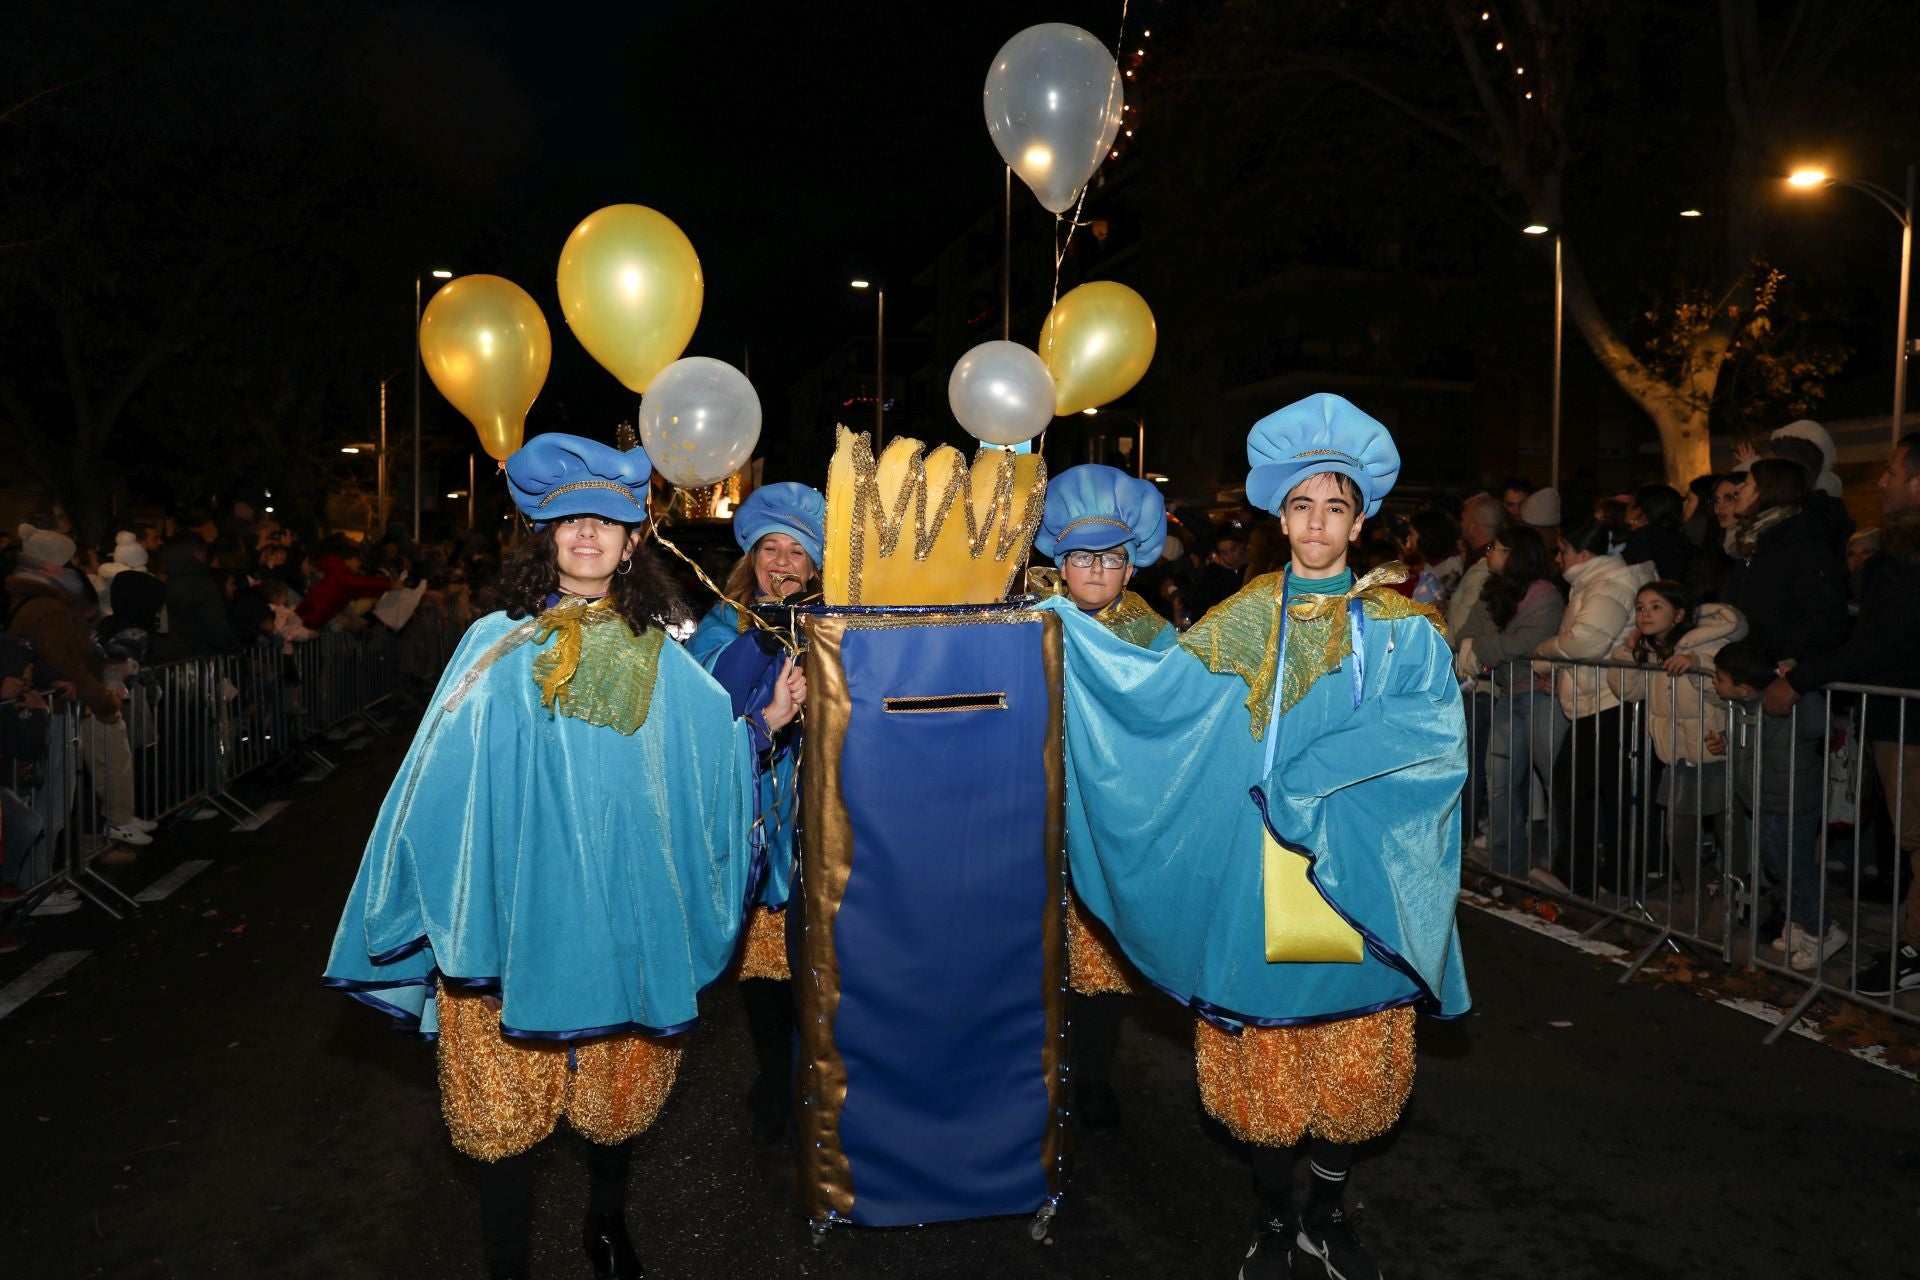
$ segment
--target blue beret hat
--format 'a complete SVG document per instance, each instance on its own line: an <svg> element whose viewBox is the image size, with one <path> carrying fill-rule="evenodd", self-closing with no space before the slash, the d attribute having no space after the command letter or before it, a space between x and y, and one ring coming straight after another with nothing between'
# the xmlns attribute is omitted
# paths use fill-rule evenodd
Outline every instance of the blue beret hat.
<svg viewBox="0 0 1920 1280"><path fill-rule="evenodd" d="M1168 534L1164 500L1154 482L1134 478L1115 468L1097 464L1085 464L1069 468L1049 480L1040 528L1034 546L1057 562L1073 550L1102 550L1123 545L1134 568L1149 565L1159 560Z"/></svg>
<svg viewBox="0 0 1920 1280"><path fill-rule="evenodd" d="M1347 476L1356 482L1362 496L1365 517L1375 515L1398 477L1401 458L1386 427L1338 395L1318 393L1278 410L1257 422L1248 436L1249 475L1245 486L1250 504L1278 515L1287 493L1310 475L1329 472Z"/></svg>
<svg viewBox="0 0 1920 1280"><path fill-rule="evenodd" d="M515 506L536 526L571 517L593 515L631 525L645 524L648 485L654 468L643 448L621 451L592 440L566 434L550 433L536 436L507 458L504 466Z"/></svg>
<svg viewBox="0 0 1920 1280"><path fill-rule="evenodd" d="M824 540L825 502L820 492L809 486L796 482L782 482L759 487L743 501L733 516L733 534L743 552L749 552L768 533L783 533L800 543L817 571L821 566Z"/></svg>

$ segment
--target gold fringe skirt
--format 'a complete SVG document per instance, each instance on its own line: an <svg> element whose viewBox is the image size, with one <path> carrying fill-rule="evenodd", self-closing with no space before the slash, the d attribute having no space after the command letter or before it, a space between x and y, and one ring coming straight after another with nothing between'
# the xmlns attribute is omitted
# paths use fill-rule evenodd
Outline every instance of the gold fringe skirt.
<svg viewBox="0 0 1920 1280"><path fill-rule="evenodd" d="M1355 1018L1314 1025L1271 1028L1247 1027L1237 1036L1196 1017L1196 1066L1203 1106L1240 1141L1267 1146L1293 1146L1306 1134L1341 1143L1357 1143L1387 1132L1397 1120L1414 1083L1414 1008L1403 1006Z"/></svg>
<svg viewBox="0 0 1920 1280"><path fill-rule="evenodd" d="M1129 994L1135 990L1130 977L1132 971L1107 929L1097 919L1082 913L1075 895L1068 894L1066 921L1070 985L1074 991L1084 995Z"/></svg>
<svg viewBox="0 0 1920 1280"><path fill-rule="evenodd" d="M567 1043L510 1040L501 1033L499 1015L482 995L449 993L443 985L439 991L438 1072L443 1110L457 1151L490 1162L526 1151L549 1135L563 1114L575 1130L594 1143L614 1144L635 1136L653 1124L672 1087L683 1048L683 1036L656 1038L627 1034L573 1043L572 1066Z"/></svg>
<svg viewBox="0 0 1920 1280"><path fill-rule="evenodd" d="M757 979L792 980L786 944L786 911L757 906L750 916L738 975L740 979Z"/></svg>

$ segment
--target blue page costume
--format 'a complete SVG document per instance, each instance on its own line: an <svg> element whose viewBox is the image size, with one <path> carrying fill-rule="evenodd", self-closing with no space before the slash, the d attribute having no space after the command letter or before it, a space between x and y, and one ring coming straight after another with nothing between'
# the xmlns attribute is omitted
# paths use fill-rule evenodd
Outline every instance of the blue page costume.
<svg viewBox="0 0 1920 1280"><path fill-rule="evenodd" d="M1451 1017L1468 1008L1454 915L1460 849L1454 812L1466 771L1464 719L1447 646L1431 610L1389 590L1406 570L1390 565L1363 579L1304 580L1283 572L1258 579L1210 613L1161 658L1128 646L1057 599L1041 605L1062 613L1066 636L1070 863L1080 905L1110 928L1141 974L1197 1011L1197 1063L1205 1106L1243 1141L1285 1147L1307 1134L1352 1144L1391 1128L1411 1087L1414 1009ZM1292 440L1277 475L1250 477L1249 498L1276 507L1297 480L1316 471L1369 474L1339 439ZM1351 939L1352 954L1329 960L1290 958L1319 935ZM1269 901L1287 875L1308 892Z"/></svg>
<svg viewBox="0 0 1920 1280"><path fill-rule="evenodd" d="M636 636L608 598L551 597L546 612L519 622L500 612L476 621L450 663L374 827L335 938L325 981L438 1042L443 1105L457 1149L488 1162L522 1153L547 1135L562 1114L592 1142L618 1144L649 1126L667 1095L700 991L730 964L757 868L753 838L757 725L736 719L729 696L657 625ZM517 500L539 521L589 513L642 521L646 457L563 436L542 436L507 461ZM497 1014L480 995L498 996Z"/></svg>

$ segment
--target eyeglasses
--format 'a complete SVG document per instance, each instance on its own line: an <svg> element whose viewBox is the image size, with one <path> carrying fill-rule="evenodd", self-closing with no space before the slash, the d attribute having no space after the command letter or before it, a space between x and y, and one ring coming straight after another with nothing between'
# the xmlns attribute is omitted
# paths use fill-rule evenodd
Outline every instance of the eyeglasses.
<svg viewBox="0 0 1920 1280"><path fill-rule="evenodd" d="M1097 562L1102 568L1115 571L1128 567L1129 561L1125 553L1117 551L1096 552L1079 550L1066 553L1065 561L1068 566L1081 570L1092 569Z"/></svg>

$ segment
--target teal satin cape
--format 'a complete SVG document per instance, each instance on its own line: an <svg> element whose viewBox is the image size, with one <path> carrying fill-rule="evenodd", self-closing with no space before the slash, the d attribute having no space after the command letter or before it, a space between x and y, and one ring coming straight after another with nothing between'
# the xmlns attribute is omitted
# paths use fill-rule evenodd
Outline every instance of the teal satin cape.
<svg viewBox="0 0 1920 1280"><path fill-rule="evenodd" d="M1335 1020L1411 1003L1441 1017L1459 1016L1469 1003L1454 914L1459 882L1458 802L1467 769L1464 716L1447 644L1426 618L1365 619L1362 695L1356 707L1350 670L1324 676L1278 720L1272 773L1262 777L1267 747L1250 734L1246 683L1232 674L1216 674L1182 648L1156 655L1127 644L1062 599L1039 603L1064 615L1069 855L1073 886L1081 905L1108 926L1130 960L1156 985L1222 1025L1289 1025ZM1311 878L1327 899L1367 940L1361 964L1271 963L1265 960L1262 813L1257 791L1278 839L1312 858Z"/></svg>
<svg viewBox="0 0 1920 1280"><path fill-rule="evenodd" d="M738 609L723 599L710 608L687 643L687 651L732 694L735 714L757 709L772 692L772 681L780 670L781 658L763 653L752 631L740 632ZM795 831L798 815L797 770L800 740L798 724L778 736L772 769L760 772L757 810L763 817L767 867L756 900L759 905L777 910L785 908L789 897L795 854Z"/></svg>
<svg viewBox="0 0 1920 1280"><path fill-rule="evenodd" d="M518 1038L567 1040L623 1032L670 1035L695 1021L697 996L733 959L753 877L754 749L748 726L734 719L728 695L675 643L662 644L647 720L631 736L546 710L531 666L541 647L528 638L481 671L472 670L520 624L497 612L474 623L451 660L376 821L334 939L324 982L394 1016L403 1029L435 1035L434 982L501 995L503 1031Z"/></svg>

